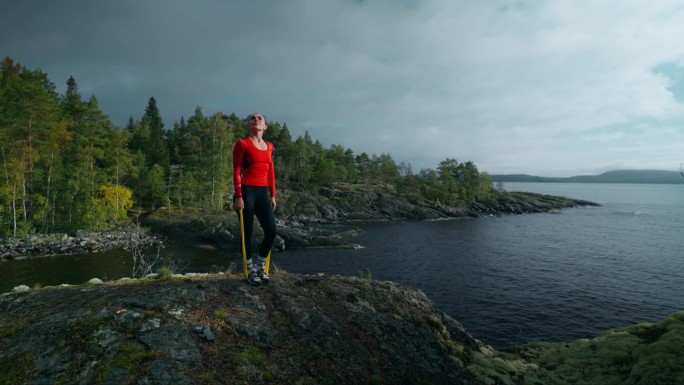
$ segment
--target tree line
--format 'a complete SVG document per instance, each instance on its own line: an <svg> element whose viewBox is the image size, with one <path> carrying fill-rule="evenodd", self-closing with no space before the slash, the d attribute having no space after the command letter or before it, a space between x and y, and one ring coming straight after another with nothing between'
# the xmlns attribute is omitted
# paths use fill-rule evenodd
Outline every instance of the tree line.
<svg viewBox="0 0 684 385"><path fill-rule="evenodd" d="M247 119L218 112L206 116L198 106L193 115L175 122L171 128L165 128L156 101L151 97L142 116L136 120L131 117L124 128L116 127L100 108L96 97L83 98L73 77L67 79L65 95L57 94L55 84L39 69L29 69L7 56L0 65L0 236L17 236L35 233L48 233L80 229L101 230L125 222L131 209L152 210L160 207L222 210L232 194L232 148L235 140L248 134ZM473 162L460 163L449 157L433 169L423 169L414 174L410 164L398 163L388 154L375 155L359 154L336 144L326 147L306 133L293 140L286 123L268 122L267 138L277 148L274 154L278 189L284 191L317 190L322 187L334 187L343 184L361 184L369 188L382 187L437 204L456 206L467 204L490 193L490 176L479 172Z"/></svg>

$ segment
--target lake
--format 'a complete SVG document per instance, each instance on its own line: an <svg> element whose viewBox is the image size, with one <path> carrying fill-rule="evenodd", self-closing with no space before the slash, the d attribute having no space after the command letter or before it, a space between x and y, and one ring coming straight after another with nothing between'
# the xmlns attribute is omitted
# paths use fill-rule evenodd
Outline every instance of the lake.
<svg viewBox="0 0 684 385"><path fill-rule="evenodd" d="M656 321L684 307L684 258L684 185L545 183L505 183L505 190L526 191L583 199L599 203L601 207L572 208L549 213L438 221L404 221L361 224L362 234L354 240L365 248L354 250L291 250L273 253L273 263L279 268L294 273L325 273L357 276L371 274L374 279L396 281L424 291L440 309L459 321L477 338L498 348L534 341L562 341L593 337L605 330L647 321ZM0 293L18 285L81 283L91 278L114 279L131 275L131 254L122 250L94 255L64 256L0 263ZM174 245L160 251L180 261L185 271L216 272L232 263L241 264L239 252L200 250Z"/></svg>

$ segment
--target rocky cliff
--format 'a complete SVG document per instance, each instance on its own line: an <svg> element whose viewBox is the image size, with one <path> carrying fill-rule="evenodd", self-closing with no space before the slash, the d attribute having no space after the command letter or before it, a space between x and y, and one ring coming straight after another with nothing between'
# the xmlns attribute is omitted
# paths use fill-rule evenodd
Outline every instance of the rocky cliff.
<svg viewBox="0 0 684 385"><path fill-rule="evenodd" d="M498 354L469 335L457 321L438 311L422 292L398 284L353 277L296 275L282 272L274 274L273 283L252 288L237 276L183 276L129 280L69 287L54 287L3 294L0 298L0 384L474 384L509 383L528 368L522 361L506 362Z"/></svg>
<svg viewBox="0 0 684 385"><path fill-rule="evenodd" d="M26 286L0 296L0 385L37 384L214 384L381 384L558 385L573 384L600 385L684 384L684 310L656 323L645 323L606 332L596 338L565 342L538 342L498 352L474 338L455 320L438 310L422 292L391 282L374 281L367 278L292 274L274 271L272 284L251 288L237 275L153 276L138 280L122 280L103 283L96 280L81 286L49 287L30 291Z"/></svg>

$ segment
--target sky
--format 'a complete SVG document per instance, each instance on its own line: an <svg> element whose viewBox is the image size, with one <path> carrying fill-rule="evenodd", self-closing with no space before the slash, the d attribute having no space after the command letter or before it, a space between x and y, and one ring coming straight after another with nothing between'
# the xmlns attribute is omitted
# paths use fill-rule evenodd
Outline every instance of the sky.
<svg viewBox="0 0 684 385"><path fill-rule="evenodd" d="M42 69L63 95L69 75L74 77L85 100L94 95L115 126L124 127L130 117L140 119L151 96L155 98L167 130L200 107L205 115L221 112L244 117L253 112L263 112L269 121L286 123L294 139L306 132L325 146L340 145L358 154L391 155L395 162L410 164L414 172L438 166L443 160L473 161L482 173L551 176L591 175L618 169L678 170L684 158L684 5L681 1L603 0L287 0L144 0L29 0L4 2L0 16L0 53L31 69Z"/></svg>

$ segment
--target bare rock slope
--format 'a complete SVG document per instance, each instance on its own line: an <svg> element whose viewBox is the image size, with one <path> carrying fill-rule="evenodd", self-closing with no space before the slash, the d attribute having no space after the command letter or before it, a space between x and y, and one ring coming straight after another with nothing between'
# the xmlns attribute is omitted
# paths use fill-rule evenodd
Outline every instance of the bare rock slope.
<svg viewBox="0 0 684 385"><path fill-rule="evenodd" d="M237 276L179 277L65 287L54 287L0 295L0 384L491 384L498 380L508 383L524 368L496 358L497 354L469 335L457 321L438 311L422 292L399 284L362 278L318 275L310 276L282 273L274 275L273 283L256 288L247 285Z"/></svg>

